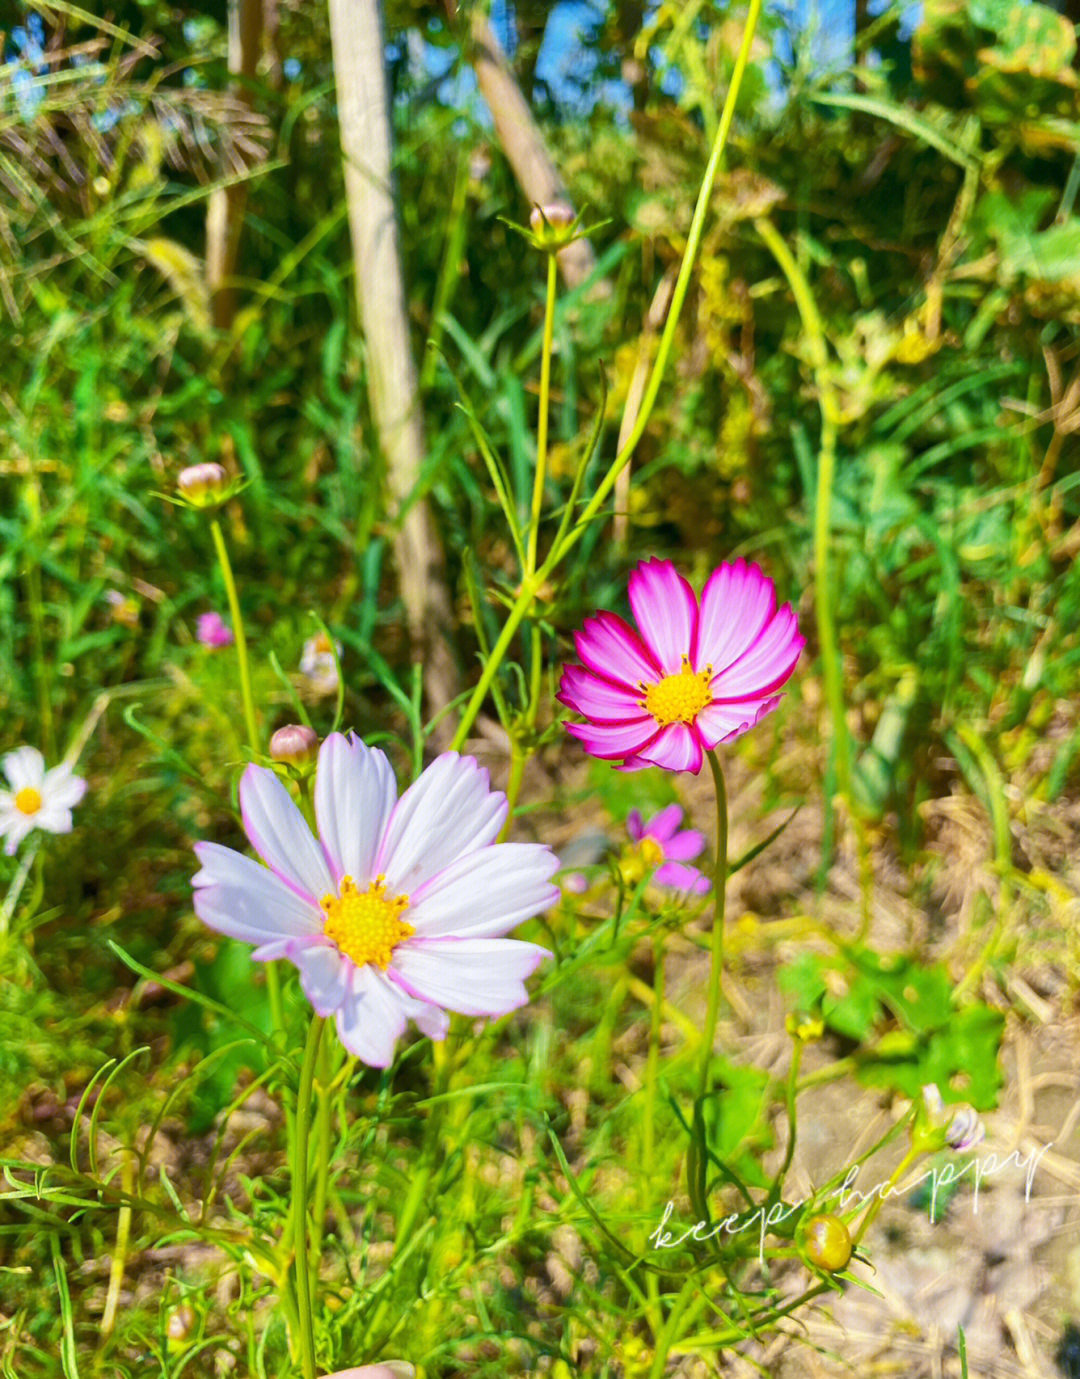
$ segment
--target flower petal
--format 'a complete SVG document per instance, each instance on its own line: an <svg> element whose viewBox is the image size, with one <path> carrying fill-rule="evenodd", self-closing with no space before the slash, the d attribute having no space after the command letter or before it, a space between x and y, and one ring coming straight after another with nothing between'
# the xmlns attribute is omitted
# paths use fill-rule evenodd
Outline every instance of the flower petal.
<svg viewBox="0 0 1080 1379"><path fill-rule="evenodd" d="M715 674L719 674L747 650L760 634L776 606L774 585L759 567L740 558L733 563L722 563L710 576L703 589L694 660L695 669L711 665Z"/></svg>
<svg viewBox="0 0 1080 1379"><path fill-rule="evenodd" d="M495 841L508 813L506 798L501 792L490 790L488 773L471 757L448 752L437 758L404 793L392 811L375 864L376 872L386 876L389 893L411 895L421 885L458 858Z"/></svg>
<svg viewBox="0 0 1080 1379"><path fill-rule="evenodd" d="M665 675L678 673L684 657L692 653L698 618L697 600L689 583L680 575L671 561L652 559L640 564L631 574L629 580L629 600L645 645L653 652Z"/></svg>
<svg viewBox="0 0 1080 1379"><path fill-rule="evenodd" d="M676 722L665 726L647 746L637 749L637 756L649 763L675 772L688 771L697 774L700 770L703 760L702 742L697 732L685 723ZM702 717L699 713L697 723Z"/></svg>
<svg viewBox="0 0 1080 1379"><path fill-rule="evenodd" d="M778 705L783 696L775 695L762 699L752 699L723 703L713 703L698 713L695 724L706 746L712 748L721 742L731 740L754 726Z"/></svg>
<svg viewBox="0 0 1080 1379"><path fill-rule="evenodd" d="M502 843L476 851L452 863L414 893L406 918L420 937L445 936L491 937L504 935L529 918L555 904L561 892L549 880L559 866L558 858L545 846L527 843Z"/></svg>
<svg viewBox="0 0 1080 1379"><path fill-rule="evenodd" d="M668 853L667 843L673 837L683 817L683 807L677 803L672 803L656 814L645 827L644 834L664 845L664 853Z"/></svg>
<svg viewBox="0 0 1080 1379"><path fill-rule="evenodd" d="M66 764L60 764L47 772L42 782L41 792L46 805L55 805L69 810L79 804L88 789L86 780L74 775L70 766Z"/></svg>
<svg viewBox="0 0 1080 1379"><path fill-rule="evenodd" d="M73 819L71 809L50 800L46 800L42 807L30 819L32 826L54 834L65 834L73 831Z"/></svg>
<svg viewBox="0 0 1080 1379"><path fill-rule="evenodd" d="M626 822L627 832L632 842L639 842L645 835L645 826L640 811L634 809L628 814Z"/></svg>
<svg viewBox="0 0 1080 1379"><path fill-rule="evenodd" d="M335 945L328 941L324 943L304 945L290 954L299 970L301 984L307 997L318 1014L325 1018L339 1010L345 1001L350 973L354 966Z"/></svg>
<svg viewBox="0 0 1080 1379"><path fill-rule="evenodd" d="M3 758L2 764L4 772L15 794L23 788L40 788L43 784L45 772L44 759L40 751L32 746L24 745L6 754Z"/></svg>
<svg viewBox="0 0 1080 1379"><path fill-rule="evenodd" d="M780 687L790 676L806 642L798 631L796 615L789 603L778 610L749 647L731 664L712 678L710 688L714 699L736 699L748 696L760 697Z"/></svg>
<svg viewBox="0 0 1080 1379"><path fill-rule="evenodd" d="M339 1036L346 1049L370 1067L388 1068L393 1061L396 1042L405 1029L406 1015L400 993L381 971L369 964L352 968L344 1001L337 1013L337 1025Z"/></svg>
<svg viewBox="0 0 1080 1379"><path fill-rule="evenodd" d="M659 663L624 620L613 613L603 611L586 619L581 630L575 634L575 643L578 655L586 667L600 675L631 688L636 688L641 682L652 683L663 676Z"/></svg>
<svg viewBox="0 0 1080 1379"><path fill-rule="evenodd" d="M697 894L706 894L710 889L710 881L698 869L676 862L666 862L653 874L653 881L661 886L682 892Z"/></svg>
<svg viewBox="0 0 1080 1379"><path fill-rule="evenodd" d="M577 724L568 722L564 724L567 732L579 740L590 754L603 759L614 759L638 753L659 734L656 721L649 716L638 720L621 724Z"/></svg>
<svg viewBox="0 0 1080 1379"><path fill-rule="evenodd" d="M241 811L246 831L255 849L276 875L300 897L315 904L324 896L337 893L337 887L323 850L313 836L300 811L274 771L250 764L244 772L239 789Z"/></svg>
<svg viewBox="0 0 1080 1379"><path fill-rule="evenodd" d="M409 993L422 1000L471 1016L491 1016L502 1015L527 1003L528 997L523 981L550 952L536 945L509 939L430 939L412 938L399 945L391 957L391 970Z"/></svg>
<svg viewBox="0 0 1080 1379"><path fill-rule="evenodd" d="M629 719L638 719L643 715L642 691L617 684L575 664L564 665L556 698L569 708L596 722L619 723Z"/></svg>
<svg viewBox="0 0 1080 1379"><path fill-rule="evenodd" d="M397 798L396 782L389 761L380 750L369 748L356 737L334 733L327 737L319 752L314 798L319 834L337 883L347 873L363 888L374 875L375 858Z"/></svg>
<svg viewBox="0 0 1080 1379"><path fill-rule="evenodd" d="M5 821L0 830L7 839L5 850L6 855L10 856L14 854L20 844L35 827L35 822L33 818L16 811L15 817Z"/></svg>
<svg viewBox="0 0 1080 1379"><path fill-rule="evenodd" d="M665 859L677 862L688 862L693 860L701 854L705 847L706 841L704 835L697 830L687 829L676 834L663 844Z"/></svg>
<svg viewBox="0 0 1080 1379"><path fill-rule="evenodd" d="M218 931L246 942L261 944L282 938L297 938L322 933L324 915L312 902L305 902L273 872L235 851L213 843L199 843L194 847L201 866L192 883L195 890L194 909L201 920Z"/></svg>

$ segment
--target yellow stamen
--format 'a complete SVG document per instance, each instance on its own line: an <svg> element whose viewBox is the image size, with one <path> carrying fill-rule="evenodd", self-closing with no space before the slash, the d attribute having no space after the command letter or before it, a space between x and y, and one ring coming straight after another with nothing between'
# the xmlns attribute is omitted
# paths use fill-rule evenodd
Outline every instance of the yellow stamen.
<svg viewBox="0 0 1080 1379"><path fill-rule="evenodd" d="M681 670L650 685L641 684L644 694L641 704L654 718L660 726L664 727L674 722L692 723L699 712L711 702L710 682L712 678L712 665L697 673L691 669L688 656L683 655Z"/></svg>
<svg viewBox="0 0 1080 1379"><path fill-rule="evenodd" d="M25 815L30 816L35 814L41 809L43 801L39 790L34 787L24 787L17 792L14 798L14 805L17 810Z"/></svg>
<svg viewBox="0 0 1080 1379"><path fill-rule="evenodd" d="M325 914L324 932L358 967L371 962L386 970L395 947L416 931L400 917L409 907L409 896L387 897L384 876L377 876L365 892L359 892L352 877L342 876L339 898L328 894L319 902Z"/></svg>

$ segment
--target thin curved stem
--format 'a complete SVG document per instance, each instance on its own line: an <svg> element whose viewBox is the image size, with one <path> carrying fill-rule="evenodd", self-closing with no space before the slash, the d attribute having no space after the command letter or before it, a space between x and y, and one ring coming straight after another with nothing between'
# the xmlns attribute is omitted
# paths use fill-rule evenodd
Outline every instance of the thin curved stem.
<svg viewBox="0 0 1080 1379"><path fill-rule="evenodd" d="M650 376L632 432L575 524L555 541L535 577L525 577L503 629L485 662L483 673L465 708L452 744L453 750L460 750L477 716L516 631L532 605L536 592L585 532L604 505L619 474L631 458L647 426L670 357L678 321L692 275L715 182L722 161L763 0L750 0L741 42L715 140L699 192L687 240L687 245Z"/></svg>
<svg viewBox="0 0 1080 1379"><path fill-rule="evenodd" d="M314 1075L325 1020L314 1014L309 1029L299 1081L294 1141L292 1147L293 1230L296 1288L299 1322L303 1379L317 1379L313 1317L313 1296L308 1229L309 1224L308 1199L309 1136Z"/></svg>
<svg viewBox="0 0 1080 1379"><path fill-rule="evenodd" d="M728 844L728 819L726 790L723 773L715 750L709 749L706 753L712 774L716 798L717 821L716 852L714 867L714 918L711 939L711 957L707 1009L702 1038L700 1095L704 1096L709 1089L709 1070L719 1013L722 979L726 893L728 870L727 848Z"/></svg>
<svg viewBox="0 0 1080 1379"><path fill-rule="evenodd" d="M547 256L548 269L543 336L537 433L537 449L532 502L527 540L526 574L532 574L536 567L538 537L546 476L550 398L551 363L553 349L553 337L557 284L557 256L550 252Z"/></svg>
<svg viewBox="0 0 1080 1379"><path fill-rule="evenodd" d="M252 691L247 646L235 580L219 519L215 516L210 523L212 536L226 591L232 622L239 670L241 693L249 748L254 752L259 751L260 741Z"/></svg>

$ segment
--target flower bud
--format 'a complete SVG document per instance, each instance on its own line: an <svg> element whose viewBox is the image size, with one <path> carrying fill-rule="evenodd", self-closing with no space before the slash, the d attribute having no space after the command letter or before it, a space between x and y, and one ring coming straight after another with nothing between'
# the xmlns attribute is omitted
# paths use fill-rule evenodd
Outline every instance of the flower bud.
<svg viewBox="0 0 1080 1379"><path fill-rule="evenodd" d="M534 246L549 252L556 252L579 237L579 218L568 204L560 201L544 205L535 205L530 214L530 224Z"/></svg>
<svg viewBox="0 0 1080 1379"><path fill-rule="evenodd" d="M217 506L229 497L232 485L223 466L215 462L204 462L184 468L177 477L176 487L180 497L192 506L201 507Z"/></svg>
<svg viewBox="0 0 1080 1379"><path fill-rule="evenodd" d="M825 1214L812 1217L802 1230L803 1252L807 1261L815 1268L828 1273L835 1273L845 1268L850 1260L853 1250L853 1243L846 1224L838 1216Z"/></svg>
<svg viewBox="0 0 1080 1379"><path fill-rule="evenodd" d="M273 760L297 767L309 766L318 756L319 740L314 730L305 725L291 724L282 727L275 731L270 740L270 755Z"/></svg>

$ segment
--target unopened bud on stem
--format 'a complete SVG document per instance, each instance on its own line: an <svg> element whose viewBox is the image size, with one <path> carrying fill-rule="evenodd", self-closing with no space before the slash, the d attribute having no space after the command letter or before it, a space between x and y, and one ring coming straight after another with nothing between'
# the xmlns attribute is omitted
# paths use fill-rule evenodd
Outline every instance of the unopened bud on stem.
<svg viewBox="0 0 1080 1379"><path fill-rule="evenodd" d="M282 727L275 731L270 740L270 755L272 759L292 766L301 767L311 764L316 758L320 741L314 730L305 725L291 724Z"/></svg>

